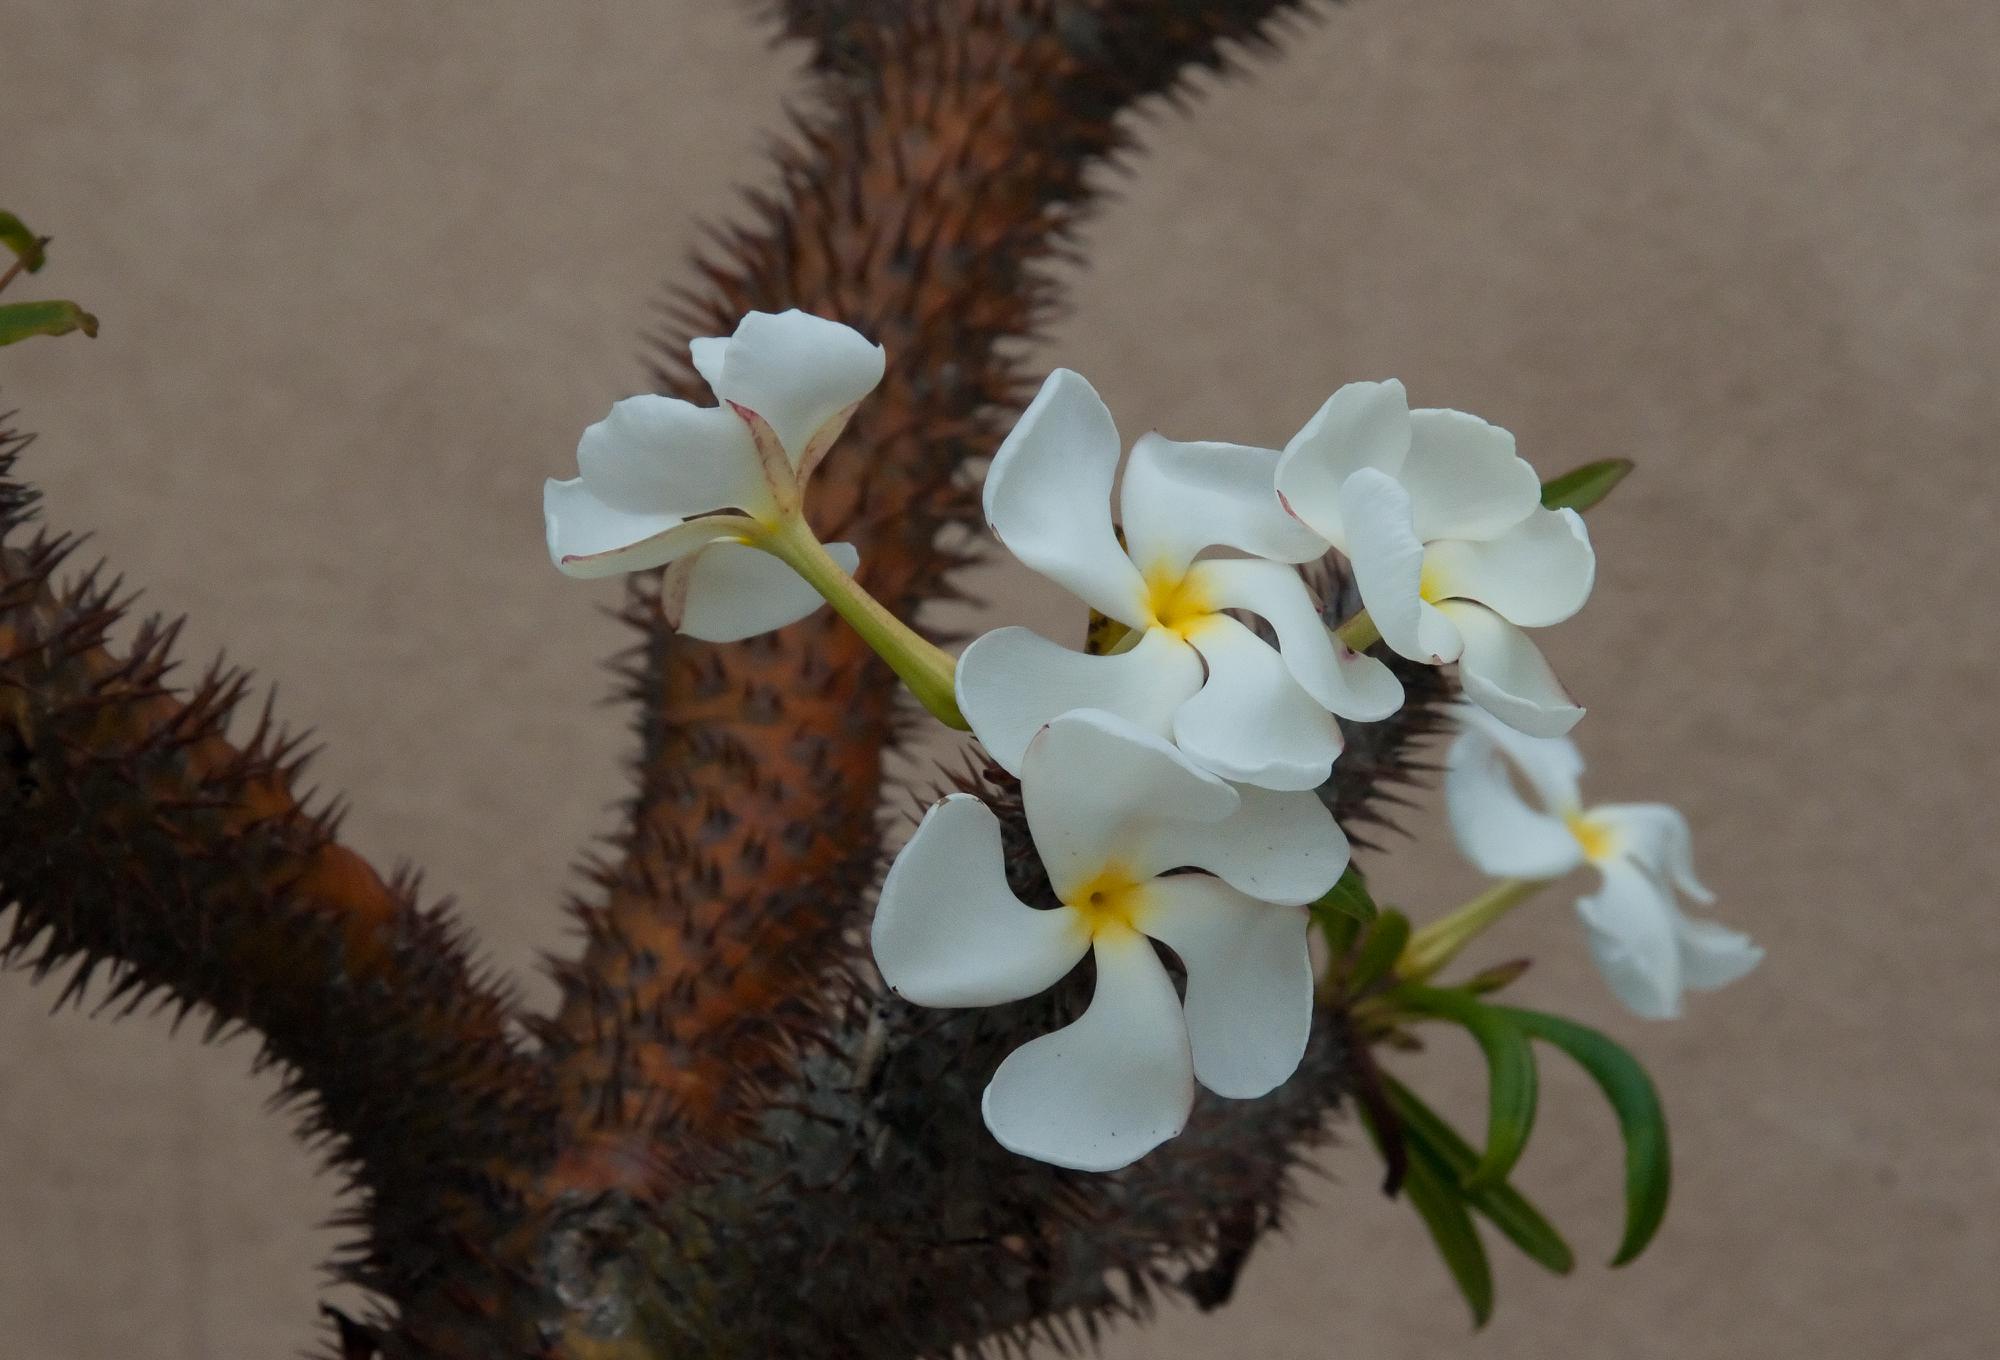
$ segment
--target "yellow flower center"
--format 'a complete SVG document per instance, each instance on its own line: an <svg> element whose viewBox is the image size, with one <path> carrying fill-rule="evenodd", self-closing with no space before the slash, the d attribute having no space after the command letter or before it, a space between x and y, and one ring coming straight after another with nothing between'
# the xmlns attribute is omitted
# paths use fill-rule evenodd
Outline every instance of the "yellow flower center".
<svg viewBox="0 0 2000 1360"><path fill-rule="evenodd" d="M1614 827L1579 813L1570 813L1565 818L1565 823L1583 851L1587 859L1594 863L1600 863L1614 856L1618 847L1618 836Z"/></svg>
<svg viewBox="0 0 2000 1360"><path fill-rule="evenodd" d="M1148 590L1148 607L1156 626L1169 630L1186 639L1217 612L1213 602L1188 572L1174 572L1155 569L1144 574Z"/></svg>
<svg viewBox="0 0 2000 1360"><path fill-rule="evenodd" d="M1104 934L1136 930L1138 916L1143 906L1144 885L1121 866L1111 863L1066 898L1066 904L1076 912L1084 928L1093 939Z"/></svg>
<svg viewBox="0 0 2000 1360"><path fill-rule="evenodd" d="M1432 562L1428 553L1426 552L1421 570L1419 584L1419 594L1421 599L1434 604L1440 601L1451 597L1451 590L1442 573Z"/></svg>

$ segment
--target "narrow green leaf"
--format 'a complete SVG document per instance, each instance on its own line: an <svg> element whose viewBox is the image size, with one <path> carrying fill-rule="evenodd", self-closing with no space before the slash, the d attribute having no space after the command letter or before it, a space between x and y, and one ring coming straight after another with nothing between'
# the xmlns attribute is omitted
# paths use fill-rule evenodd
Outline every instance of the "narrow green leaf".
<svg viewBox="0 0 2000 1360"><path fill-rule="evenodd" d="M1542 485L1541 504L1550 509L1568 508L1583 512L1600 503L1635 467L1631 459L1613 458L1588 463L1551 479Z"/></svg>
<svg viewBox="0 0 2000 1360"><path fill-rule="evenodd" d="M1587 1072L1600 1087L1618 1119L1626 1151L1626 1215L1623 1239L1611 1265L1624 1265L1644 1252L1664 1219L1671 1190L1671 1154L1665 1114L1653 1082L1636 1059L1605 1035L1557 1016L1522 1009L1495 1007L1528 1033L1563 1050Z"/></svg>
<svg viewBox="0 0 2000 1360"><path fill-rule="evenodd" d="M97 319L71 301L39 301L0 306L0 347L36 335L62 335L80 329L88 336L94 337L99 329Z"/></svg>
<svg viewBox="0 0 2000 1360"><path fill-rule="evenodd" d="M1413 1144L1401 1190L1424 1224L1472 1313L1475 1328L1482 1328L1490 1318L1495 1297L1489 1260L1464 1203L1434 1157L1425 1155L1420 1145ZM1380 1151L1381 1136L1369 1119L1362 1122Z"/></svg>
<svg viewBox="0 0 2000 1360"><path fill-rule="evenodd" d="M1504 1180L1492 1185L1464 1191L1465 1202L1495 1225L1522 1252L1553 1273L1566 1276L1574 1267L1574 1253L1559 1232L1522 1194ZM1400 1120L1407 1139L1436 1158L1450 1182L1462 1184L1479 1161L1477 1152L1454 1128L1398 1080L1384 1072L1381 1079L1392 1108Z"/></svg>
<svg viewBox="0 0 2000 1360"><path fill-rule="evenodd" d="M1323 896L1311 905L1315 914L1323 911L1344 915L1364 925L1372 923L1380 912L1372 897L1360 872L1350 865L1343 873L1337 883Z"/></svg>
<svg viewBox="0 0 2000 1360"><path fill-rule="evenodd" d="M1462 991L1411 986L1398 990L1395 998L1410 1009L1462 1025L1478 1043L1489 1067L1489 1115L1485 1153L1466 1179L1467 1189L1483 1188L1503 1181L1518 1161L1531 1135L1537 1107L1538 1081L1534 1055L1526 1033L1503 1010L1480 1003Z"/></svg>
<svg viewBox="0 0 2000 1360"><path fill-rule="evenodd" d="M1380 912L1371 931L1362 945L1348 977L1347 989L1350 994L1357 995L1365 991L1389 972L1406 945L1410 932L1410 924L1407 918L1393 908L1385 908Z"/></svg>
<svg viewBox="0 0 2000 1360"><path fill-rule="evenodd" d="M44 241L33 233L12 213L0 211L0 242L18 258L26 272L33 273L39 270L45 262Z"/></svg>

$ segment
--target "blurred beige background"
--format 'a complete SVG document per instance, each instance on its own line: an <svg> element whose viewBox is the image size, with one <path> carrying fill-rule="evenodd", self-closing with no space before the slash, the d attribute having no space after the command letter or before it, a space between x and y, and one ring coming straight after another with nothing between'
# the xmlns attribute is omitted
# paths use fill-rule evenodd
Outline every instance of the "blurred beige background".
<svg viewBox="0 0 2000 1360"><path fill-rule="evenodd" d="M1471 409L1512 428L1544 471L1623 452L1644 469L1593 521L1603 572L1594 603L1549 646L1592 716L1580 730L1594 796L1679 803L1726 915L1770 947L1763 971L1663 1027L1622 1017L1595 977L1563 898L1526 917L1499 948L1537 956L1524 996L1608 1026L1653 1064L1674 1115L1679 1171L1674 1213L1649 1257L1611 1273L1620 1168L1610 1121L1583 1083L1555 1065L1524 1180L1571 1232L1588 1263L1554 1281L1499 1249L1500 1313L1476 1338L1413 1216L1379 1199L1362 1149L1336 1149L1288 1241L1257 1256L1235 1308L1119 1337L1114 1357L1986 1358L2000 1339L2000 1036L1994 797L2000 306L2000 12L1986 0L1365 0L1179 116L1149 119L1146 157L1090 233L1091 263L1046 357L1088 372L1132 432L1279 442L1342 380L1400 374L1419 401ZM574 848L609 825L626 740L597 661L621 639L595 606L615 592L560 580L541 555L538 482L568 470L578 430L641 383L634 336L695 234L757 179L798 54L768 49L746 6L714 0L498 0L450 5L14 0L0 21L0 195L57 243L35 291L76 296L102 316L104 333L0 351L0 389L42 435L28 464L58 525L85 529L161 610L191 612L189 657L224 644L281 686L284 714L324 736L319 779L354 796L351 837L379 861L420 860L533 994L535 951L564 943L554 904ZM0 1332L7 1354L46 1360L243 1360L294 1353L310 1337L333 1188L270 1115L245 1042L206 1050L157 1021L97 1022L0 976ZM1404 901L1442 906L1473 885L1430 819L1382 874ZM1476 1109L1481 1077L1453 1044L1404 1068L1458 1111ZM995 615L1063 626L1052 590L995 570Z"/></svg>

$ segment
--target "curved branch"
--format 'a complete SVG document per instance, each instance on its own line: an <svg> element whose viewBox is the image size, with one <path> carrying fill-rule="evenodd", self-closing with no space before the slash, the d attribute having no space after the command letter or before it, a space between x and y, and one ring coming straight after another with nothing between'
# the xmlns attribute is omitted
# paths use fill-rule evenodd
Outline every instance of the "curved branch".
<svg viewBox="0 0 2000 1360"><path fill-rule="evenodd" d="M445 1231L441 1206L487 1198L500 1161L533 1162L546 1138L545 1079L515 1045L510 998L472 963L457 930L441 912L419 909L410 883L388 882L334 838L334 814L305 808L291 790L305 759L265 712L246 741L233 744L223 733L250 686L243 674L216 666L184 696L170 691L175 626L148 620L121 654L106 642L126 603L93 573L64 588L52 579L71 547L65 540L12 541L34 495L6 478L13 452L0 444L0 700L0 900L13 906L11 927L0 932L0 959L42 975L70 967L61 999L77 999L100 971L112 983L103 1005L131 1011L153 997L183 1013L205 1009L210 1033L241 1026L261 1035L264 1061L284 1067L286 1095L309 1105L308 1127L370 1199L356 1219L373 1229L350 1274L391 1291Z"/></svg>

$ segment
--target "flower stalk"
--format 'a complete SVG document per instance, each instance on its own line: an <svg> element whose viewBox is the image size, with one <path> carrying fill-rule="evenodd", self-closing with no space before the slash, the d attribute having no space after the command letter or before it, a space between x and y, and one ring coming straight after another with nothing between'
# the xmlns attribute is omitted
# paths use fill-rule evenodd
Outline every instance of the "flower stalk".
<svg viewBox="0 0 2000 1360"><path fill-rule="evenodd" d="M1334 635L1341 644L1349 650L1358 654L1364 652L1381 640L1382 635L1367 609L1363 608L1334 629Z"/></svg>
<svg viewBox="0 0 2000 1360"><path fill-rule="evenodd" d="M954 687L955 661L950 655L915 632L879 602L831 557L801 516L784 519L746 541L785 562L832 606L894 671L928 712L954 730L967 731L970 727L957 706Z"/></svg>
<svg viewBox="0 0 2000 1360"><path fill-rule="evenodd" d="M1551 879L1511 878L1496 883L1447 916L1413 933L1395 964L1395 975L1403 982L1414 983L1427 981L1459 954L1476 937L1555 880Z"/></svg>

